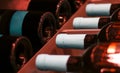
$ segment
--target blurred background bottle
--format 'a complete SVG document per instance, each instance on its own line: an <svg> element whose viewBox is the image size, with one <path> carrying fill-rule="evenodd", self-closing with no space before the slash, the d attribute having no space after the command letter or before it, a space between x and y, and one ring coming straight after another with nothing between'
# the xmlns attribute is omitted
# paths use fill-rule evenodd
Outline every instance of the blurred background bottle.
<svg viewBox="0 0 120 73"><path fill-rule="evenodd" d="M28 10L34 10L35 12L35 10L39 11L37 10L45 12L43 11L49 11L53 13L55 15L56 19L59 23L57 23L57 27L58 29L69 19L72 14L72 12L70 4L68 1L69 0L48 0L50 1L46 0L31 0L28 7Z"/></svg>
<svg viewBox="0 0 120 73"><path fill-rule="evenodd" d="M15 36L1 35L0 36L0 59L1 57L0 62L0 73L15 73L25 65L33 55L33 50L32 45L29 39L23 36L18 36L20 37Z"/></svg>
<svg viewBox="0 0 120 73"><path fill-rule="evenodd" d="M56 21L54 16L51 12L47 12L43 13L45 12L27 11L14 11L8 10L10 11L6 11L2 16L0 23L0 33L8 35L17 36L25 36L29 38L33 46L34 50L35 53L37 51L56 33Z"/></svg>

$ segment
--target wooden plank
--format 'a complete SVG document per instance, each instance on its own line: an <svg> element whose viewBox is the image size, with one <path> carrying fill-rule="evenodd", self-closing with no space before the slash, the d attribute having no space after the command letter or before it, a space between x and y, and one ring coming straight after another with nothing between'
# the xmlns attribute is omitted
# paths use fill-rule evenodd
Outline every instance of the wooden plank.
<svg viewBox="0 0 120 73"><path fill-rule="evenodd" d="M99 33L101 29L66 29L62 31L59 33L63 33L74 34L85 34L83 33L90 34L99 34Z"/></svg>

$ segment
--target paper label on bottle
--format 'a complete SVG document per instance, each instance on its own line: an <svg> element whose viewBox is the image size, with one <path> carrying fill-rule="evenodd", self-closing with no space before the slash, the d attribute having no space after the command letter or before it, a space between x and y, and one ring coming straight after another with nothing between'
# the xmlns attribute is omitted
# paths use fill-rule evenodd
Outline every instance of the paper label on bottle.
<svg viewBox="0 0 120 73"><path fill-rule="evenodd" d="M25 15L29 12L27 11L16 11L13 15L10 22L10 35L15 36L21 36L22 34L22 27L23 21L25 17Z"/></svg>
<svg viewBox="0 0 120 73"><path fill-rule="evenodd" d="M67 71L67 63L70 56L71 55L38 55L37 59L36 60L36 65L39 69L44 70L48 70L61 71Z"/></svg>
<svg viewBox="0 0 120 73"><path fill-rule="evenodd" d="M73 27L76 29L94 29L98 28L98 24L99 24L100 17L89 17L85 18L81 17L76 17L75 19L74 17L73 23Z"/></svg>
<svg viewBox="0 0 120 73"><path fill-rule="evenodd" d="M109 16L110 14L111 3L106 3L108 4L90 4L86 5L86 12L88 16Z"/></svg>

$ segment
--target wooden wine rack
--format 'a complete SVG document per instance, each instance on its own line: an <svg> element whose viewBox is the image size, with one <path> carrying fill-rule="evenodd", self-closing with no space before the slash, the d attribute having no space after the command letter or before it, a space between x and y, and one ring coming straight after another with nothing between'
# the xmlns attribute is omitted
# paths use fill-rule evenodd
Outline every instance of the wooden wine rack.
<svg viewBox="0 0 120 73"><path fill-rule="evenodd" d="M26 63L28 64L25 64L25 66L21 68L18 72L19 73L65 73L63 72L47 71L42 71L37 69L35 65L35 60L37 55L40 54L44 54L42 53L47 54L59 54L57 55L62 54L67 55L67 54L75 56L79 56L83 54L84 52L84 50L72 49L62 49L57 47L55 43L55 39L57 34L62 33L91 33L92 31L92 34L97 33L99 33L100 30L99 29L97 30L93 30L87 29L75 31L67 31L70 29L74 30L73 29L72 22L75 17L80 17L78 16L87 17L85 10L85 8L86 4L91 3L117 3L119 2L120 4L120 0L87 0L84 5L81 6L71 17L58 31L43 47ZM9 3L10 3L9 0L3 0L3 2L0 2L0 9L12 9L12 8L21 10L23 9L27 9L25 8L24 7L24 5L27 5L27 2L31 0L15 0L17 1L12 3L13 0L11 0L11 7ZM17 2L21 2L19 4L21 3L21 5L19 5L21 6L17 5ZM22 4L23 7L21 7ZM7 4L4 4L5 3ZM13 4L15 5L12 5ZM6 5L8 6L5 6Z"/></svg>
<svg viewBox="0 0 120 73"><path fill-rule="evenodd" d="M48 71L42 71L37 69L35 65L35 60L37 55L40 54L44 54L42 53L49 54L64 54L64 55L68 54L76 56L79 56L83 54L84 50L80 50L70 49L71 50L67 49L62 49L57 47L55 43L55 41L56 35L62 32L67 33L90 33L94 34L95 33L99 33L100 30L98 29L94 30L96 29L92 30L94 29L88 30L90 29L86 30L79 30L75 32L74 31L66 31L70 29L71 30L71 29L74 30L72 24L73 19L76 17L83 16L83 17L87 17L85 10L85 8L86 4L91 3L110 3L108 2L115 3L119 3L120 1L120 0L87 0L86 3L79 8L78 11L76 11L68 21L64 24L52 38L38 51L31 59L18 73L65 73L63 72Z"/></svg>

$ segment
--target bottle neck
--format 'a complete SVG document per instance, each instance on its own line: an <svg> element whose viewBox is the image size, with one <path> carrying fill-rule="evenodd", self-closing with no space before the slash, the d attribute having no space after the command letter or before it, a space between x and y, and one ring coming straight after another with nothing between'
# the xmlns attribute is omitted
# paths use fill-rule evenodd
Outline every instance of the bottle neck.
<svg viewBox="0 0 120 73"><path fill-rule="evenodd" d="M118 8L118 10L117 8L111 16L111 21L120 21L120 8Z"/></svg>
<svg viewBox="0 0 120 73"><path fill-rule="evenodd" d="M112 4L110 10L110 14L111 14L117 9L120 7L120 4Z"/></svg>
<svg viewBox="0 0 120 73"><path fill-rule="evenodd" d="M98 28L102 28L102 27L110 22L110 17L101 17L99 20L98 25L99 23Z"/></svg>
<svg viewBox="0 0 120 73"><path fill-rule="evenodd" d="M79 56L70 56L67 63L67 71L70 72L80 72L82 68L82 58Z"/></svg>
<svg viewBox="0 0 120 73"><path fill-rule="evenodd" d="M97 34L88 34L85 36L84 43L84 47L85 49L89 47L91 45L97 42Z"/></svg>

